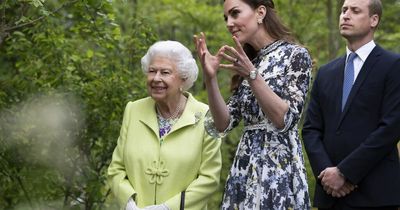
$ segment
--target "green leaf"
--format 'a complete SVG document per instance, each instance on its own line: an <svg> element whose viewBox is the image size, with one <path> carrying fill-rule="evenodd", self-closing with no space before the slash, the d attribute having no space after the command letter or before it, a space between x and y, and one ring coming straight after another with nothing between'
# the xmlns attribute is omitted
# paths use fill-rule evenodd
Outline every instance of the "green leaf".
<svg viewBox="0 0 400 210"><path fill-rule="evenodd" d="M89 48L86 52L86 56L89 58L92 58L94 54L94 52L90 49Z"/></svg>
<svg viewBox="0 0 400 210"><path fill-rule="evenodd" d="M43 4L45 0L31 0L30 4L31 4L36 7L43 7Z"/></svg>

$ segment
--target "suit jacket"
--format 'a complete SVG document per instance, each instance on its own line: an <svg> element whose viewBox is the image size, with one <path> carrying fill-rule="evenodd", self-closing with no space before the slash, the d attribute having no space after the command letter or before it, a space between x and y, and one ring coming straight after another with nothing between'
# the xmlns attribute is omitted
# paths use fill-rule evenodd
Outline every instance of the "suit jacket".
<svg viewBox="0 0 400 210"><path fill-rule="evenodd" d="M184 112L172 128L170 132L160 139L157 119L155 109L155 101L150 97L133 102L129 102L126 107L120 134L117 145L114 151L111 163L108 169L108 177L112 192L117 198L120 205L124 208L130 196L135 195L135 203L141 208L151 205L164 203L173 210L179 210L181 192L186 190L185 209L196 210L207 209L207 202L209 198L218 188L221 166L220 140L213 138L206 133L204 126L204 117L208 106L196 100L189 94Z"/></svg>
<svg viewBox="0 0 400 210"><path fill-rule="evenodd" d="M343 198L350 206L375 206L400 205L400 164L397 144L400 138L400 55L394 54L376 46L366 60L353 86L343 111L341 109L342 89L346 56L341 57L321 67L314 82L309 105L302 132L304 144L316 179L322 170L328 167L337 166L344 175L348 181L358 186L353 192ZM314 205L323 208L329 207L338 200L325 193L320 182L317 182L315 192Z"/></svg>

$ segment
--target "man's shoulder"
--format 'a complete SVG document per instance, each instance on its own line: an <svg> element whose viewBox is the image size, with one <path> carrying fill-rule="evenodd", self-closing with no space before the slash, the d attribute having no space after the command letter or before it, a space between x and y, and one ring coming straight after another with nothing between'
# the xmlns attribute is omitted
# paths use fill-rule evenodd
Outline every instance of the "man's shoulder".
<svg viewBox="0 0 400 210"><path fill-rule="evenodd" d="M338 57L332 60L327 63L322 65L319 69L319 71L330 71L335 69L339 67L344 64L344 61L345 57L343 56L339 56L341 57Z"/></svg>
<svg viewBox="0 0 400 210"><path fill-rule="evenodd" d="M377 53L384 55L383 58L388 59L393 59L395 60L400 59L400 54L398 53L393 52L389 50L385 49L379 45L376 45L376 46L373 51L377 51Z"/></svg>

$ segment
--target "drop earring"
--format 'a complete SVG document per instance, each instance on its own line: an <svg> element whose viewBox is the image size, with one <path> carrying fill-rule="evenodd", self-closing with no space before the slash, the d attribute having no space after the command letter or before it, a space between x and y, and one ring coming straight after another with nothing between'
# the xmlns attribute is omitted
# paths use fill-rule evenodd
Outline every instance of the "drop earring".
<svg viewBox="0 0 400 210"><path fill-rule="evenodd" d="M259 24L263 23L262 22L262 19L258 19L257 22Z"/></svg>

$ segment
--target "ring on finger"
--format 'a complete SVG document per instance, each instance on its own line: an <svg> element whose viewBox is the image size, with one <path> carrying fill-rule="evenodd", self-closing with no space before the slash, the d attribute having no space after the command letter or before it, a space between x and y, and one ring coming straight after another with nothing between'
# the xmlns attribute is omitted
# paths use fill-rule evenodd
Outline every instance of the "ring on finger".
<svg viewBox="0 0 400 210"><path fill-rule="evenodd" d="M237 57L234 62L234 63L238 63L239 59Z"/></svg>

